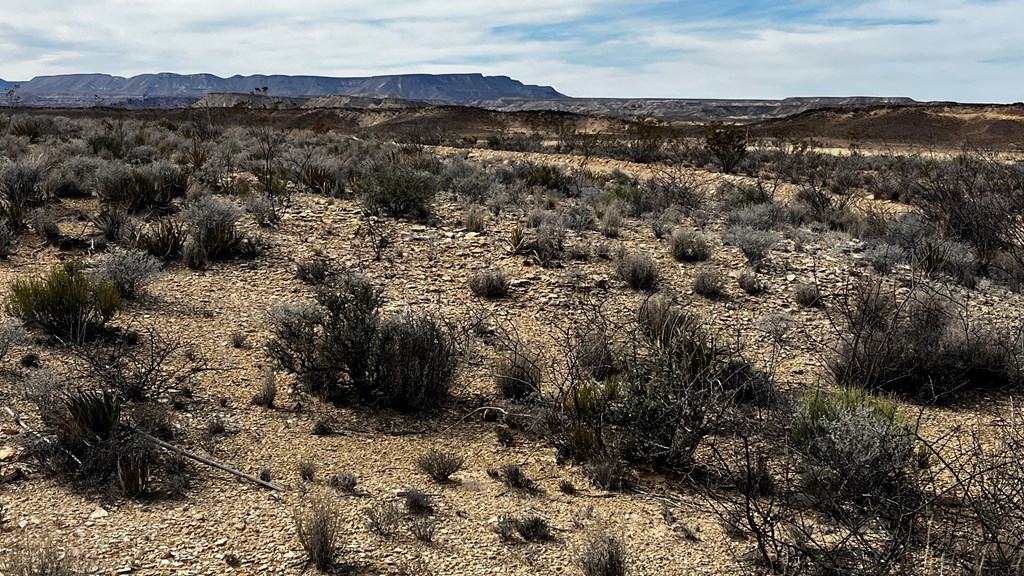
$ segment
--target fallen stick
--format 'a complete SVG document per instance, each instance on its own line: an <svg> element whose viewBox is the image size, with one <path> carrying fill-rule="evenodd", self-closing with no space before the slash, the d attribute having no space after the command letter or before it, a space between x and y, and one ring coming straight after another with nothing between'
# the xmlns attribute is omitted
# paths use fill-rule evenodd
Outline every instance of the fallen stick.
<svg viewBox="0 0 1024 576"><path fill-rule="evenodd" d="M157 445L161 447L215 468L250 481L276 491L285 491L285 489L276 485L228 466L221 464L195 453L188 451L152 436L132 426L127 426L131 430Z"/></svg>
<svg viewBox="0 0 1024 576"><path fill-rule="evenodd" d="M13 411L10 407L4 406L4 410L12 417L16 424L25 430L29 434L49 445L53 445L52 441L34 430L23 421L18 414ZM73 459L75 463L81 466L82 464L81 460L66 450L61 450Z"/></svg>

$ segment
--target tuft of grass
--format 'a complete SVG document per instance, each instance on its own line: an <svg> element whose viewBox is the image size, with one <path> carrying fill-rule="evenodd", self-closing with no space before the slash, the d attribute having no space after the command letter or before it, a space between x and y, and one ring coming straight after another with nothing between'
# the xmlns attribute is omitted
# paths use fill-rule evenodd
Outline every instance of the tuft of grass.
<svg viewBox="0 0 1024 576"><path fill-rule="evenodd" d="M260 389L253 397L251 401L253 405L269 408L273 408L277 393L276 374L273 370L266 369L264 372Z"/></svg>
<svg viewBox="0 0 1024 576"><path fill-rule="evenodd" d="M739 286L748 294L755 295L763 293L767 288L766 284L761 280L759 278L756 273L751 270L745 270L738 279Z"/></svg>
<svg viewBox="0 0 1024 576"><path fill-rule="evenodd" d="M499 361L495 374L495 385L497 390L502 397L511 400L525 400L532 396L539 395L541 390L542 374L541 357L535 353L520 349L518 348L506 354Z"/></svg>
<svg viewBox="0 0 1024 576"><path fill-rule="evenodd" d="M822 303L820 294L816 285L807 283L799 283L794 290L794 300L800 305L804 307L820 307Z"/></svg>
<svg viewBox="0 0 1024 576"><path fill-rule="evenodd" d="M475 296L491 299L503 298L507 296L509 291L510 283L504 272L499 269L493 269L480 272L474 275L469 282L470 289Z"/></svg>
<svg viewBox="0 0 1024 576"><path fill-rule="evenodd" d="M428 475L435 481L441 483L450 481L451 475L461 470L466 460L460 455L450 452L433 449L419 458L418 463L419 468Z"/></svg>
<svg viewBox="0 0 1024 576"><path fill-rule="evenodd" d="M497 472L499 479L512 489L531 491L536 489L536 484L527 474L524 468L520 464L509 463L502 466Z"/></svg>
<svg viewBox="0 0 1024 576"><path fill-rule="evenodd" d="M358 483L357 477L350 471L344 471L333 475L332 475L328 482L329 486L347 493L354 493Z"/></svg>
<svg viewBox="0 0 1024 576"><path fill-rule="evenodd" d="M580 554L578 562L585 576L623 576L627 575L626 552L625 544L620 538L607 534L595 534L589 539L585 547Z"/></svg>
<svg viewBox="0 0 1024 576"><path fill-rule="evenodd" d="M310 562L318 569L322 571L328 571L334 567L339 551L339 541L342 526L341 520L335 507L326 499L319 499L312 501L308 508L295 510L294 519L297 537Z"/></svg>
<svg viewBox="0 0 1024 576"><path fill-rule="evenodd" d="M403 513L400 507L395 502L387 502L370 506L365 511L368 528L374 533L383 538L391 538L397 533Z"/></svg>
<svg viewBox="0 0 1024 576"><path fill-rule="evenodd" d="M300 478L304 481L309 482L313 482L315 478L317 470L317 467L315 463L311 461L300 461L297 468Z"/></svg>
<svg viewBox="0 0 1024 576"><path fill-rule="evenodd" d="M434 512L433 498L427 493L415 488L407 488L404 494L405 506L408 513L414 515L428 515Z"/></svg>

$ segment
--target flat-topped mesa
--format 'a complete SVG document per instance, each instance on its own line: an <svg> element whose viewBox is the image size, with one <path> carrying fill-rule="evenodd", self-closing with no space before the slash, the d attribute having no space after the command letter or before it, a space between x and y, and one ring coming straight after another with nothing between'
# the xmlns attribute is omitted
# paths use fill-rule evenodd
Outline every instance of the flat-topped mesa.
<svg viewBox="0 0 1024 576"><path fill-rule="evenodd" d="M280 97L350 96L366 95L448 103L460 103L471 100L510 97L537 98L560 98L565 97L550 87L528 85L505 76L485 76L481 74L414 74L340 78L319 76L266 75L236 76L223 78L210 74L183 75L170 73L141 74L127 78L103 74L74 74L37 77L21 85L19 92L31 100L73 101L77 99L101 100L180 97L201 98L210 93L251 93Z"/></svg>

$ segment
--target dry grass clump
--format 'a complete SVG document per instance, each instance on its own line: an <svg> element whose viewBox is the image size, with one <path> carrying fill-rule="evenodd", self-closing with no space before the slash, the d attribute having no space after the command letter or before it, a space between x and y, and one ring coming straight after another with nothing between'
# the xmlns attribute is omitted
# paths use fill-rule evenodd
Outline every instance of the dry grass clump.
<svg viewBox="0 0 1024 576"><path fill-rule="evenodd" d="M460 470L464 466L465 459L460 455L450 452L433 449L419 458L418 463L418 467L432 478L435 482L446 482L450 481L450 476Z"/></svg>
<svg viewBox="0 0 1024 576"><path fill-rule="evenodd" d="M321 571L328 571L334 566L339 550L338 542L341 534L341 520L334 506L327 499L318 499L311 502L309 508L297 510L294 516L297 537L311 564Z"/></svg>
<svg viewBox="0 0 1024 576"><path fill-rule="evenodd" d="M657 266L653 259L644 254L636 253L626 253L619 258L616 264L616 274L633 289L645 292L652 292L656 290L659 284L660 276Z"/></svg>
<svg viewBox="0 0 1024 576"><path fill-rule="evenodd" d="M585 576L624 576L627 572L625 544L620 538L606 534L598 534L591 537L579 557L579 565Z"/></svg>
<svg viewBox="0 0 1024 576"><path fill-rule="evenodd" d="M677 229L672 232L669 242L671 255L678 261L683 262L692 262L705 261L709 259L712 253L712 248L710 243L706 236L702 233L683 229Z"/></svg>
<svg viewBox="0 0 1024 576"><path fill-rule="evenodd" d="M470 279L469 284L471 290L473 294L479 297L491 299L503 298L507 296L509 291L510 283L504 272L499 269L492 269L477 273Z"/></svg>

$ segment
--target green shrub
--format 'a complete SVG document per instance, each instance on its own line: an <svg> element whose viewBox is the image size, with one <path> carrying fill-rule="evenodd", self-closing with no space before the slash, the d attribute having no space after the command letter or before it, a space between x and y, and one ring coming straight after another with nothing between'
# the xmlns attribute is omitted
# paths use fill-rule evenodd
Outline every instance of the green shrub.
<svg viewBox="0 0 1024 576"><path fill-rule="evenodd" d="M65 340L80 343L105 325L122 306L117 288L112 282L97 282L90 279L78 261L71 261L54 267L43 279L17 279L12 282L8 304L12 314L41 326L53 335Z"/></svg>
<svg viewBox="0 0 1024 576"><path fill-rule="evenodd" d="M904 493L909 477L907 473L914 453L915 436L898 414L894 403L889 399L873 397L861 390L846 389L836 393L815 392L805 397L793 421L791 435L795 445L808 465L806 480L810 487L823 492L830 499L870 500Z"/></svg>
<svg viewBox="0 0 1024 576"><path fill-rule="evenodd" d="M434 198L441 189L440 179L432 173L400 159L389 161L375 161L362 168L353 180L353 190L362 200L370 211L377 213L382 212L391 216L421 218L429 215Z"/></svg>
<svg viewBox="0 0 1024 576"><path fill-rule="evenodd" d="M391 407L406 410L421 410L435 406L447 400L457 368L458 360L452 335L435 320L427 316L409 316L401 315L389 318L381 323L376 337L371 376L373 394L379 402Z"/></svg>
<svg viewBox="0 0 1024 576"><path fill-rule="evenodd" d="M363 276L345 275L317 289L316 305L282 305L271 310L270 320L272 336L267 345L268 356L279 366L297 375L307 390L340 401L385 405L404 410L421 410L438 404L446 399L455 374L457 359L453 337L441 324L427 316L397 316L382 320L379 313L384 300L378 290Z"/></svg>

